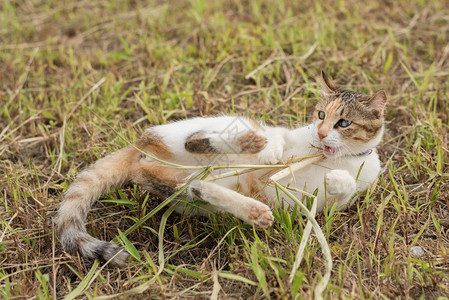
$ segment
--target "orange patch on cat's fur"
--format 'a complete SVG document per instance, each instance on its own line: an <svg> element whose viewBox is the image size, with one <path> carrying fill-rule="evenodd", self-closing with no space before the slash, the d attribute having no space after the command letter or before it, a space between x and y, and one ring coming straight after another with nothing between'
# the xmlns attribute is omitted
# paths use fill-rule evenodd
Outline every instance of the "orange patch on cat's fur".
<svg viewBox="0 0 449 300"><path fill-rule="evenodd" d="M149 152L154 155L161 159L167 160L173 158L174 154L170 150L170 149L163 141L161 137L157 135L150 131L146 131L142 137L136 144L138 148L144 151Z"/></svg>
<svg viewBox="0 0 449 300"><path fill-rule="evenodd" d="M342 100L341 98L337 98L336 100L332 101L326 105L324 109L326 116L324 120L319 124L317 126L318 132L318 134L321 138L321 136L325 137L332 128L334 125L334 121L337 110Z"/></svg>
<svg viewBox="0 0 449 300"><path fill-rule="evenodd" d="M263 191L264 185L258 178L255 174L249 173L246 176L245 180L246 182L246 186L245 191L243 191L245 195L249 197L257 200L268 205L269 204L270 204L268 199Z"/></svg>
<svg viewBox="0 0 449 300"><path fill-rule="evenodd" d="M155 161L148 161L144 157L139 163L135 171L135 175L134 180L142 182L142 181L146 182L149 180L154 180L158 182L163 183L169 186L175 187L179 184L183 183L185 179L188 175L185 171L171 167L162 163Z"/></svg>
<svg viewBox="0 0 449 300"><path fill-rule="evenodd" d="M98 161L88 169L80 173L78 177L63 196L64 210L60 209L57 224L56 224L58 233L65 228L81 228L85 224L83 220L89 211L92 200L84 196L87 195L94 195L103 191L103 183L112 180L115 182L125 182L121 177L127 177L127 173L135 166L139 156L137 151L130 146L114 153ZM79 247L82 248L83 240L79 240ZM79 212L82 216L75 214L71 212Z"/></svg>
<svg viewBox="0 0 449 300"><path fill-rule="evenodd" d="M327 114L331 114L335 115L336 111L342 100L341 98L337 98L326 105L325 109L327 113Z"/></svg>
<svg viewBox="0 0 449 300"><path fill-rule="evenodd" d="M142 158L135 169L132 176L132 181L142 186L147 190L164 198L168 197L176 191L180 185L185 184L188 173L183 170L177 169L156 161L153 161L149 158Z"/></svg>

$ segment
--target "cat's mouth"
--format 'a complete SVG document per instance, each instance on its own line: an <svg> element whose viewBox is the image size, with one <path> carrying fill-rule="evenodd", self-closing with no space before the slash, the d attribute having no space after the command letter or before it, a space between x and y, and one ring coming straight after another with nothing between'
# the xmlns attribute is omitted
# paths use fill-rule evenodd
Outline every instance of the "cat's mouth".
<svg viewBox="0 0 449 300"><path fill-rule="evenodd" d="M334 147L326 146L328 145L323 145L323 153L327 156L332 156L336 154L337 154L338 150L338 148Z"/></svg>

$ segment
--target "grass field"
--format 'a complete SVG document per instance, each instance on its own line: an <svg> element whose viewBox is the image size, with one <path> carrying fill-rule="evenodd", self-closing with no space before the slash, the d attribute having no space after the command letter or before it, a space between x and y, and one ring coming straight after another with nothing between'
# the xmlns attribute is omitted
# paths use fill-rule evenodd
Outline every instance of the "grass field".
<svg viewBox="0 0 449 300"><path fill-rule="evenodd" d="M210 219L172 215L165 208L154 214L136 230L121 239L135 257L126 268L114 269L64 253L55 235L52 220L63 192L79 171L97 159L125 145L119 134L134 142L145 127L183 118L228 113L260 118L268 123L292 127L310 120L310 113L319 96L315 79L323 69L338 83L359 91L368 92L384 89L388 95L385 139L378 149L384 167L377 183L349 211L318 214L317 219L328 241L333 261L331 278L324 294L325 298L435 298L449 295L449 81L449 2L432 0L356 1L193 0L189 1L99 0L1 0L0 9L0 298L61 298L66 295L90 298L119 294L133 298L219 298L262 299L313 298L315 289L326 267L318 240L312 236L302 263L291 282L289 277L306 221L300 213L287 214L281 207L275 208L276 224L268 230L257 230L228 215L217 215ZM160 201L135 186L112 191L96 204L87 221L88 231L100 239L111 240L153 211ZM424 255L409 252L413 246L422 247Z"/></svg>

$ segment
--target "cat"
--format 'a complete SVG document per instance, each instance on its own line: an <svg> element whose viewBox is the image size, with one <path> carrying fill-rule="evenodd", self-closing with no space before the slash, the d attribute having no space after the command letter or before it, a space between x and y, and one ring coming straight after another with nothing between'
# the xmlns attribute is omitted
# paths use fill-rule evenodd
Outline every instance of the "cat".
<svg viewBox="0 0 449 300"><path fill-rule="evenodd" d="M384 129L384 110L387 99L385 92L381 90L370 96L338 86L322 72L322 96L313 113L313 123L292 130L282 127L269 127L247 118L238 116L200 117L148 128L135 145L121 149L101 159L80 173L64 194L55 222L60 241L65 251L77 253L86 258L99 258L117 266L124 265L129 254L118 245L98 240L87 233L84 223L91 207L100 196L112 187L118 187L129 182L138 184L150 192L164 198L169 197L188 181L196 170L182 169L164 162L186 165L208 165L213 159L213 164L275 164L294 156L302 156L322 152L325 158L319 162L298 170L288 178L282 179L280 183L311 191L318 189L317 200L317 211L323 210L325 205L335 204L341 209L349 206L354 195L369 188L376 179L380 171L380 161L375 148L380 143ZM261 169L237 176L222 178L215 181L193 180L187 190L188 200L199 198L206 203L204 209L196 213L204 214L211 212L227 212L249 224L264 228L273 225L274 219L271 209L276 200L276 190L263 179L270 169ZM177 212L183 212L185 203L177 207ZM144 155L137 148L152 156Z"/></svg>

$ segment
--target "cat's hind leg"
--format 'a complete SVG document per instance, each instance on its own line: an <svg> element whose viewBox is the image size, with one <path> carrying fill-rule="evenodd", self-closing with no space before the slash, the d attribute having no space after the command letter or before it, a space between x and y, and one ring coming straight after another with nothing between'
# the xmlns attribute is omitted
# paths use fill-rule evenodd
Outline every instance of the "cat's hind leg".
<svg viewBox="0 0 449 300"><path fill-rule="evenodd" d="M238 133L234 137L227 133L215 132L197 132L188 137L185 144L185 148L188 152L201 154L220 153L232 154L249 153L258 153L266 146L266 138L261 133L253 131L247 131L242 133Z"/></svg>
<svg viewBox="0 0 449 300"><path fill-rule="evenodd" d="M274 220L271 210L269 206L261 202L215 183L201 180L195 180L190 183L187 191L189 195L197 197L210 205L211 210L221 212L227 212L244 221L249 224L261 227L266 227L271 226ZM150 158L142 157L139 162L133 173L132 181L142 186L143 188L164 198L168 197L172 194L187 182L190 174L189 172L165 165Z"/></svg>
<svg viewBox="0 0 449 300"><path fill-rule="evenodd" d="M185 183L189 175L189 173L183 170L175 168L146 157L142 157L140 160L138 165L135 169L132 176L132 181L140 185L144 189L163 198L167 198L177 191L179 185L181 185Z"/></svg>
<svg viewBox="0 0 449 300"><path fill-rule="evenodd" d="M211 205L212 209L215 211L231 213L231 214L249 224L264 228L273 225L274 219L270 207L263 203L217 184L207 181L195 180L189 185L188 192L191 196L195 196Z"/></svg>

